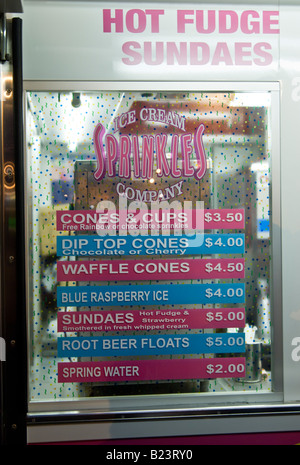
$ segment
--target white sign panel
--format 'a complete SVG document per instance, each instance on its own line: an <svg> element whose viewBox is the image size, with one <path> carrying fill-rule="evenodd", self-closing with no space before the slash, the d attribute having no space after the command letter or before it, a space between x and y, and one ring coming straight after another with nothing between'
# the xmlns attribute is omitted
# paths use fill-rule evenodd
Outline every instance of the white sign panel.
<svg viewBox="0 0 300 465"><path fill-rule="evenodd" d="M113 4L103 2L67 5L56 3L54 8L48 4L28 4L25 10L24 35L24 79L109 80L132 79L137 80L162 79L183 80L206 79L221 79L226 72L226 79L236 78L237 71L248 79L252 72L256 79L270 79L278 68L278 43L280 31L279 10L271 6L244 6L230 5L160 4L155 7L151 4Z"/></svg>

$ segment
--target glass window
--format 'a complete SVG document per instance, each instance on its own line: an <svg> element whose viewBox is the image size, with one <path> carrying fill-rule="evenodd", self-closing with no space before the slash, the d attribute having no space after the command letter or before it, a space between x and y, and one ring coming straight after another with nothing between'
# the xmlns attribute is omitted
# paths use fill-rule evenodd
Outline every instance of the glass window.
<svg viewBox="0 0 300 465"><path fill-rule="evenodd" d="M37 402L115 396L198 393L212 399L216 394L269 393L274 392L273 369L273 347L274 303L272 167L275 154L273 122L277 115L273 107L271 91L251 92L179 91L31 91L27 91L27 169L29 329L29 402Z"/></svg>

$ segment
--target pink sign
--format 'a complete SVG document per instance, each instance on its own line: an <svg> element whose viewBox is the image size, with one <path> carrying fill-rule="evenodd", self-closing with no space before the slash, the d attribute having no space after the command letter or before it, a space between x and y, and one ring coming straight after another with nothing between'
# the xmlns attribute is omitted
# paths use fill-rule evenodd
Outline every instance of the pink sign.
<svg viewBox="0 0 300 465"><path fill-rule="evenodd" d="M173 210L140 210L133 212L128 212L127 209L116 211L113 209L106 212L102 211L87 211L83 210L67 211L57 211L56 215L58 231L98 231L101 235L101 231L121 231L125 232L136 231L163 231L176 230L187 231L196 230L199 232L204 229L244 229L245 226L244 209L227 209L205 210L199 209Z"/></svg>
<svg viewBox="0 0 300 465"><path fill-rule="evenodd" d="M101 231L121 231L125 232L136 231L149 231L147 230L159 231L180 230L185 231L196 230L200 232L203 230L203 209L187 209L185 212L180 209L167 210L147 209L141 210L135 207L134 211L128 211L126 208L118 210L112 208L106 212L107 208L94 211L77 210L73 211L57 211L56 217L57 219L57 231L98 231L101 235Z"/></svg>
<svg viewBox="0 0 300 465"><path fill-rule="evenodd" d="M192 9L193 5L187 5L189 9L184 9L186 4L182 3L180 9L163 9L163 4L159 4L160 9L142 9L142 4L137 8L125 10L121 8L103 9L102 30L104 34L110 34L110 43L117 36L116 42L120 45L120 70L124 69L127 76L126 67L132 68L132 76L140 76L143 69L142 75L144 80L149 79L149 69L154 67L165 74L157 74L161 77L176 72L176 67L180 66L189 77L193 76L197 79L197 71L205 67L205 71L211 67L215 69L224 66L238 71L241 66L251 70L260 67L274 66L276 37L280 32L280 21L278 8L271 10L264 10L256 4L250 9L244 8L241 2L234 10L219 2L219 10L216 4L210 8L199 9L202 5L197 5L197 9ZM124 160L129 142L122 149L111 141L105 141L107 146L109 142L112 147L108 148L104 157L104 143L102 135L98 143L100 152L99 175L105 176L102 172L107 165L107 171L113 171L116 160L121 159L122 152ZM167 164L166 150L151 149L151 139L150 138L148 153L156 152ZM135 159L134 170L141 170L138 161L138 145L134 147L134 139L132 142ZM172 148L172 158L180 158L178 149ZM156 121L160 121L163 117L156 116ZM186 147L191 146L192 140ZM184 156L184 150L180 156Z"/></svg>
<svg viewBox="0 0 300 465"><path fill-rule="evenodd" d="M230 328L245 328L245 308L225 308L209 309L167 310L139 310L129 311L125 310L111 311L92 311L58 312L58 332L99 331L152 331L157 330L161 331L176 330Z"/></svg>
<svg viewBox="0 0 300 465"><path fill-rule="evenodd" d="M58 383L73 382L111 382L134 381L163 380L207 379L224 378L241 378L245 377L245 358L235 357L237 358L185 359L158 360L122 361L92 362L64 362L58 363Z"/></svg>
<svg viewBox="0 0 300 465"><path fill-rule="evenodd" d="M158 260L129 260L69 261L59 261L57 264L57 281L105 281L116 280L121 281L162 280L172 280L177 279L181 280L204 279L233 279L244 278L244 259L186 259L182 260L172 259Z"/></svg>
<svg viewBox="0 0 300 465"><path fill-rule="evenodd" d="M153 175L153 170L155 163L155 156L159 172L158 176L170 176L173 178L194 176L196 180L202 179L206 172L207 167L206 156L203 142L204 124L200 124L194 134L185 133L181 135L175 133L172 137L171 150L172 156L170 161L166 155L167 143L167 134L158 134L155 136L144 135L141 150L141 161L140 158L140 149L137 135L121 135L119 140L112 134L105 134L105 127L99 122L95 129L93 137L94 144L97 161L97 169L94 175L97 180L102 180L105 176L112 177L116 177L116 164L119 163L118 175L122 178L130 178L133 169L135 178L151 179ZM167 115L162 108L154 117L154 121L162 120L179 128L185 132L185 119L175 114L173 119L171 114ZM121 126L127 123L134 123L137 119L136 111L130 111L125 117L118 121ZM138 119L141 121L149 121L153 119L146 108L142 108ZM196 156L197 160L197 168L192 167L190 158L193 152ZM181 148L182 168L179 168L178 164L179 152ZM133 151L133 158L129 157ZM155 108L151 113L155 112Z"/></svg>

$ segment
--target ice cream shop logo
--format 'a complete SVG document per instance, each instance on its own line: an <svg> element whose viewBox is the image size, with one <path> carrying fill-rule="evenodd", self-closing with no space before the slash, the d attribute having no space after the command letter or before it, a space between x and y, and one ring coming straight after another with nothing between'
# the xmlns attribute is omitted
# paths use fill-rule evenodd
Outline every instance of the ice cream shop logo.
<svg viewBox="0 0 300 465"><path fill-rule="evenodd" d="M95 128L93 137L95 154L97 159L97 168L94 175L97 180L102 180L105 176L113 177L117 175L121 178L130 179L132 175L136 179L152 179L154 170L158 177L169 177L177 179L184 177L193 177L198 181L205 175L207 166L205 150L203 145L204 125L202 124L195 128L193 133L186 131L186 118L174 112L168 111L163 108L155 108L143 107L122 114L114 120L114 130L119 132L119 137L111 133L105 134L105 127L100 122ZM134 125L144 125L153 129L151 133L137 134ZM164 127L163 131L156 131L159 126Z"/></svg>

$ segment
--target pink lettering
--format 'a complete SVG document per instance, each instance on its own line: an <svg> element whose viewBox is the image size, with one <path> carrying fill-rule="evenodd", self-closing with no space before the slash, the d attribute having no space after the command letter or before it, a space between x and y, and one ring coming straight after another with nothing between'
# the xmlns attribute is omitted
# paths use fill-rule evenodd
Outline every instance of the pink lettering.
<svg viewBox="0 0 300 465"><path fill-rule="evenodd" d="M119 176L125 178L130 178L131 174L130 166L130 162L131 144L129 136L125 135L124 137L124 135L120 137L120 150L119 171Z"/></svg>
<svg viewBox="0 0 300 465"><path fill-rule="evenodd" d="M254 58L253 61L256 65L261 66L267 66L271 64L272 64L273 60L272 54L267 52L266 50L272 50L271 44L264 42L260 43L258 43L254 45L254 53L260 58Z"/></svg>
<svg viewBox="0 0 300 465"><path fill-rule="evenodd" d="M178 51L178 47L176 43L172 42L168 42L167 45L167 64L170 65L174 65L175 63L175 58L176 56L176 60L179 65L187 65L187 44L186 42L182 42L179 44L180 48Z"/></svg>
<svg viewBox="0 0 300 465"><path fill-rule="evenodd" d="M279 24L279 11L264 11L263 14L263 33L266 34L278 34L280 33ZM275 27L278 26L278 28Z"/></svg>
<svg viewBox="0 0 300 465"><path fill-rule="evenodd" d="M210 58L210 51L209 47L207 43L199 42L191 42L190 47L190 61L191 65L197 65L199 66L204 65L208 63ZM199 49L201 52L201 59L199 56Z"/></svg>
<svg viewBox="0 0 300 465"><path fill-rule="evenodd" d="M203 33L210 34L208 33L213 33L215 30L216 24L215 15L215 11L210 9L207 13L207 25L205 29L204 22L204 11L202 10L196 10L196 28L197 32L201 34Z"/></svg>
<svg viewBox="0 0 300 465"><path fill-rule="evenodd" d="M132 9L134 10L129 10L126 15L126 25L129 32L134 33L141 33L145 31L147 22L146 16L144 11L139 9ZM135 21L137 24L137 26L135 26Z"/></svg>
<svg viewBox="0 0 300 465"><path fill-rule="evenodd" d="M193 19L190 19L186 17L186 16L195 14L193 10L178 10L177 15L177 32L180 33L184 33L186 32L185 25L188 24L193 24Z"/></svg>
<svg viewBox="0 0 300 465"><path fill-rule="evenodd" d="M279 34L279 11L268 11L246 10L241 12L240 14L233 10L187 10L177 10L177 32L183 34L187 33L187 29L191 29L193 25L198 34L211 34L217 32L221 34L232 34L236 32L240 29L240 32L244 34Z"/></svg>
<svg viewBox="0 0 300 465"><path fill-rule="evenodd" d="M193 148L191 144L192 142L192 135L190 134L186 134L181 137L182 156L183 160L183 176L188 177L193 175L194 173L194 169L190 165L190 157L193 151Z"/></svg>
<svg viewBox="0 0 300 465"><path fill-rule="evenodd" d="M181 175L181 170L177 167L178 157L178 153L179 137L176 133L175 135L173 135L171 147L171 176L175 178L179 178Z"/></svg>
<svg viewBox="0 0 300 465"><path fill-rule="evenodd" d="M196 173L195 174L195 178L199 180L202 179L206 172L207 168L206 156L203 141L203 136L205 128L203 124L201 124L197 130L196 129L194 140L195 151L197 160L198 169Z"/></svg>
<svg viewBox="0 0 300 465"><path fill-rule="evenodd" d="M97 162L97 167L94 175L95 179L100 180L104 178L105 174L109 177L115 177L118 164L118 175L123 178L130 179L132 170L136 178L150 179L153 177L154 163L154 158L156 155L157 177L170 176L174 178L195 176L196 179L200 179L205 175L206 169L206 157L203 142L203 136L205 127L202 123L195 132L194 138L190 133L181 135L177 134L172 134L171 149L171 160L168 160L166 153L168 138L167 134L147 135L142 136L142 144L141 155L139 148L139 137L136 135L121 135L118 143L116 137L110 134L106 135L104 145L104 128L102 124L98 124L95 128L93 136L94 146ZM178 166L179 143L181 145L182 159L182 170ZM196 157L196 167L192 166L191 159L193 151L195 151Z"/></svg>
<svg viewBox="0 0 300 465"><path fill-rule="evenodd" d="M164 15L164 10L145 10L147 15L150 15L151 19L151 32L154 33L159 33L160 31L159 20L161 15Z"/></svg>
<svg viewBox="0 0 300 465"><path fill-rule="evenodd" d="M150 28L151 33L160 33L160 16L164 15L164 10L152 9L143 10L139 9L132 9L128 10L125 16L125 25L124 22L124 14L122 9L115 9L113 14L111 9L103 9L103 32L108 33L112 33L112 25L114 25L114 32L119 33L124 33L124 24L128 32L136 34L145 32L147 28L148 22L148 17L150 17Z"/></svg>
<svg viewBox="0 0 300 465"><path fill-rule="evenodd" d="M222 61L225 65L233 65L233 63L228 47L227 43L223 42L221 42L217 44L215 52L212 61L212 65L218 66Z"/></svg>
<svg viewBox="0 0 300 465"><path fill-rule="evenodd" d="M152 46L152 42L144 42L144 58L145 64L152 66L156 66L162 64L164 60L164 43L162 42L156 42L155 45L155 55L153 58Z"/></svg>
<svg viewBox="0 0 300 465"><path fill-rule="evenodd" d="M252 61L251 56L252 55L251 48L251 43L235 43L235 64L238 65L242 65L246 66L246 65L250 66L252 65ZM250 59L245 59L250 56Z"/></svg>
<svg viewBox="0 0 300 465"><path fill-rule="evenodd" d="M141 47L139 43L137 42L131 41L133 42L127 42L123 44L122 49L122 50L124 54L129 56L131 58L122 58L122 62L127 65L131 66L138 65L142 62L142 55L135 50L136 49L140 49Z"/></svg>
<svg viewBox="0 0 300 465"><path fill-rule="evenodd" d="M105 161L103 143L103 137L105 133L105 130L103 125L99 123L96 127L94 131L93 138L95 152L97 160L97 169L95 173L94 174L95 179L102 179L105 173Z"/></svg>
<svg viewBox="0 0 300 465"><path fill-rule="evenodd" d="M133 135L132 138L133 155L134 167L134 176L138 178L140 177L140 164L139 145L138 135Z"/></svg>
<svg viewBox="0 0 300 465"><path fill-rule="evenodd" d="M165 134L160 134L162 135L158 135L155 137L156 143L157 165L157 173L159 177L165 176L169 176L170 174L170 170L167 159L166 158L166 153L167 135Z"/></svg>
<svg viewBox="0 0 300 465"><path fill-rule="evenodd" d="M245 34L258 34L260 31L260 26L258 21L249 21L250 17L254 18L259 19L260 15L257 11L246 11L241 14L241 31Z"/></svg>
<svg viewBox="0 0 300 465"><path fill-rule="evenodd" d="M221 10L219 13L219 32L222 33L233 33L237 31L239 22L237 13L233 11L229 10Z"/></svg>
<svg viewBox="0 0 300 465"><path fill-rule="evenodd" d="M154 136L149 136L145 135L143 136L142 149L143 154L142 167L142 178L149 179L153 178L154 153Z"/></svg>
<svg viewBox="0 0 300 465"><path fill-rule="evenodd" d="M116 139L113 135L108 134L106 137L106 146L107 162L107 166L108 176L113 178L116 174L116 162L118 158L119 153L118 152L118 143Z"/></svg>
<svg viewBox="0 0 300 465"><path fill-rule="evenodd" d="M118 33L123 33L123 10L121 9L116 9L115 12L115 17L111 17L111 10L109 9L104 9L103 12L103 32L106 33L111 33L112 31L112 27L111 29L112 24L115 24L115 32Z"/></svg>

